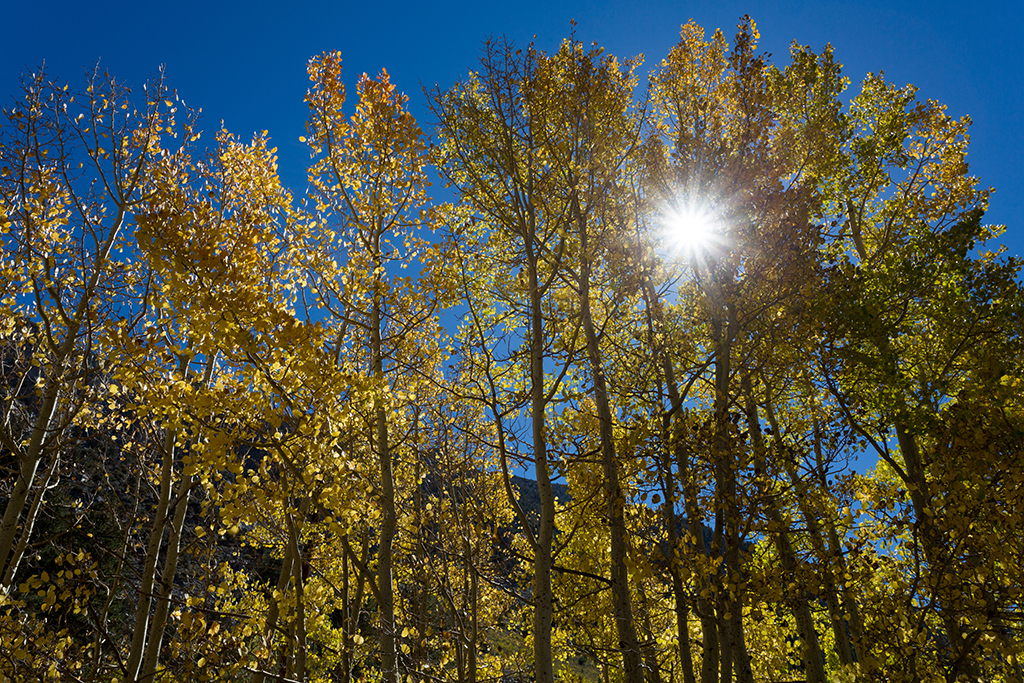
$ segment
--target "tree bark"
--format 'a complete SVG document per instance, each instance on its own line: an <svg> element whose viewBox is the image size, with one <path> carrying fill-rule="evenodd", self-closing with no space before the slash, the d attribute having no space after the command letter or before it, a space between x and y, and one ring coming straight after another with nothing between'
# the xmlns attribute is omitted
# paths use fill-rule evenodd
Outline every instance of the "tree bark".
<svg viewBox="0 0 1024 683"><path fill-rule="evenodd" d="M674 367L663 342L664 319L661 303L657 296L649 275L645 273L643 279L644 293L649 314L649 331L655 363L662 369L671 408L663 415L662 424L664 447L662 454L663 483L665 499L663 507L671 555L669 562L673 583L679 653L685 683L695 683L693 658L688 628L689 605L682 581L677 553L685 546L691 546L690 551L698 548L701 553L705 552L703 531L694 494L689 485L690 477L689 450L683 440L681 413L683 400L675 375ZM705 576L698 576L697 608L702 630L702 647L705 655L702 659L701 683L714 683L717 671L718 649L718 633L710 602L700 594L711 585ZM680 543L676 527L675 510L676 495L669 449L674 450L681 485L679 495L683 501L686 530L684 542Z"/></svg>
<svg viewBox="0 0 1024 683"><path fill-rule="evenodd" d="M623 662L625 683L643 683L643 664L633 614L626 560L628 551L624 513L625 501L620 482L618 463L614 442L613 421L599 343L592 317L590 290L591 269L587 222L574 195L572 202L580 240L581 260L579 290L582 321L593 384L593 395L598 415L599 433L604 479L604 492L610 536L610 573L614 615L619 648Z"/></svg>
<svg viewBox="0 0 1024 683"><path fill-rule="evenodd" d="M272 653L273 644L280 612L280 603L293 575L292 563L297 561L292 552L291 544L286 542L283 554L282 563L276 588L268 601L269 605L266 619L264 620L263 639L266 646ZM265 670L271 666L269 658L265 666L253 674L252 683L265 683L266 679Z"/></svg>
<svg viewBox="0 0 1024 683"><path fill-rule="evenodd" d="M133 636L127 661L127 680L132 681L137 680L144 652L154 590L156 567L160 552L171 491L176 434L175 430L168 429L165 433L162 457L159 495L157 507L153 520L146 556L140 581L138 598L136 606Z"/></svg>
<svg viewBox="0 0 1024 683"><path fill-rule="evenodd" d="M381 653L382 679L384 683L398 683L395 629L393 566L393 546L397 528L393 465L389 445L388 420L382 397L379 393L374 400L375 430L375 441L381 480L381 506L382 518L378 549L377 581L378 593L379 642ZM377 391L383 393L384 385L382 335L382 291L379 233L375 237L373 260L375 270L373 278L373 297L370 321L372 365L372 374L378 384Z"/></svg>
<svg viewBox="0 0 1024 683"><path fill-rule="evenodd" d="M771 525L771 530L784 572L784 583L796 584L796 588L789 597L792 605L792 610L803 646L802 657L806 671L807 683L825 683L826 679L822 652L810 609L807 591L803 588L800 573L800 563L792 546L788 526L784 521L774 496L769 491L764 501L765 512ZM741 381L741 388L744 396L746 417L757 465L756 470L765 471L766 451L758 414L758 409L753 396L752 384L749 374L744 374Z"/></svg>
<svg viewBox="0 0 1024 683"><path fill-rule="evenodd" d="M303 564L302 555L299 541L300 527L292 515L288 515L288 523L289 541L293 558L292 567L292 576L295 588L296 598L296 612L294 618L294 627L295 639L292 672L295 679L301 681L306 680L306 657L307 653L306 638Z"/></svg>
<svg viewBox="0 0 1024 683"><path fill-rule="evenodd" d="M539 281L538 258L534 248L535 230L531 217L531 224L528 229L525 242L529 285L530 311L530 351L532 435L536 476L541 509L534 560L534 618L533 623L535 683L553 683L552 625L553 621L553 592L551 582L555 503L546 448L545 415L546 399L544 381L544 336L541 302L542 294Z"/></svg>
<svg viewBox="0 0 1024 683"><path fill-rule="evenodd" d="M807 527L812 546L819 563L822 585L829 614L838 659L842 665L849 666L858 661L865 662L864 653L853 643L859 643L861 632L859 610L849 589L844 586L841 596L836 581L836 568L832 565L838 564L838 574L842 577L846 572L845 560L831 517L811 507L813 494L806 480L800 476L792 451L783 444L779 448L779 454L790 480L796 491L796 502ZM782 434L770 396L765 402L765 412L776 439L780 439ZM813 422L815 450L819 466L821 461L820 430L816 416ZM822 533L822 523L830 527L830 533L834 540L829 547ZM850 631L854 632L851 642Z"/></svg>
<svg viewBox="0 0 1024 683"><path fill-rule="evenodd" d="M716 275L712 272L712 291L709 303L712 307L712 322L715 350L715 400L714 404L715 426L714 452L717 478L716 504L721 523L716 522L716 534L724 543L722 589L719 594L719 617L722 628L721 657L721 676L724 681L731 680L734 668L738 683L753 683L753 675L742 626L742 611L743 583L739 533L740 521L737 486L737 471L741 464L731 445L729 412L732 351L732 328L731 311L722 302ZM721 552L720 546L714 552Z"/></svg>

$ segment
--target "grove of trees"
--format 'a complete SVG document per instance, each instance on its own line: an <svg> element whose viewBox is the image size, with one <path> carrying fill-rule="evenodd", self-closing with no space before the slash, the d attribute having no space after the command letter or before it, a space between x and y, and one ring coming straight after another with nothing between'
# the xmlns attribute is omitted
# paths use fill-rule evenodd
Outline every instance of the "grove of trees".
<svg viewBox="0 0 1024 683"><path fill-rule="evenodd" d="M425 133L387 73L359 78L354 99L347 96L338 52L308 62L308 185L295 195L278 178L276 151L265 131L246 141L225 130L201 138L197 117L159 77L136 93L97 68L81 90L33 72L0 121L0 508L0 681L459 683L494 681L664 683L794 681L1024 681L1020 660L1024 632L1024 305L1019 260L985 244L1004 230L983 221L990 192L967 169L969 119L871 73L852 95L833 52L796 45L783 60L758 53L755 23L744 16L732 41L690 23L640 88L640 58L622 61L571 36L552 53L495 38L463 82L425 92L432 119ZM704 235L686 243L677 226L699 222Z"/></svg>

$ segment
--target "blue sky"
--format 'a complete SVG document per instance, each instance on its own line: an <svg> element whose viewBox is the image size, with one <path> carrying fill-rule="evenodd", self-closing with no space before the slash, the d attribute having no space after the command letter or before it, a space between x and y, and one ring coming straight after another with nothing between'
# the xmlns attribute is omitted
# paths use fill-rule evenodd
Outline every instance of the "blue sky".
<svg viewBox="0 0 1024 683"><path fill-rule="evenodd" d="M986 185L996 186L987 221L1010 226L1004 239L1013 254L1024 254L1024 237L1020 219L1024 205L1024 176L1019 167L1024 154L1024 45L1019 36L1024 10L1018 2L735 2L731 1L545 2L522 0L499 2L400 2L358 3L347 0L312 0L231 2L186 0L170 3L98 0L54 0L44 3L6 1L0 13L5 27L0 45L0 102L17 94L19 74L46 61L50 76L77 85L83 83L83 69L101 56L103 67L136 88L163 63L170 83L190 106L204 109L203 129L212 135L222 119L227 128L244 138L266 128L278 147L284 183L301 193L308 152L298 138L304 131L305 62L313 55L333 48L342 52L351 93L358 74L388 68L394 82L410 96L411 108L429 131L429 120L420 85L448 87L476 64L484 38L503 35L525 46L534 36L539 47L550 50L570 31L570 19L577 21L577 36L585 42L596 41L621 58L643 53L648 67L658 62L678 40L679 25L692 18L709 30L720 27L731 37L740 14L749 13L759 26L762 46L784 64L792 40L820 49L830 41L855 89L865 72L881 70L896 84L915 83L921 96L948 104L950 114L972 116L971 170Z"/></svg>

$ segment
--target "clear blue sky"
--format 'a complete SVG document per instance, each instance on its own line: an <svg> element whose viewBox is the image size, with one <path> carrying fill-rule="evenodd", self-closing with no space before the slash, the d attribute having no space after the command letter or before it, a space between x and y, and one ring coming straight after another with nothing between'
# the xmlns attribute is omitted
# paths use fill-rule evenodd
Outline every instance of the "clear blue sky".
<svg viewBox="0 0 1024 683"><path fill-rule="evenodd" d="M731 39L739 15L750 13L762 33L761 47L784 62L793 39L818 50L830 41L854 89L865 72L884 70L891 81L917 84L921 96L944 102L952 115L972 116L971 172L996 189L987 219L1010 226L1004 239L1013 254L1024 255L1021 217L1024 212L1024 43L1019 35L1024 13L1020 2L828 2L734 1L542 2L534 0L435 3L310 0L233 2L185 0L167 3L100 0L52 0L48 3L4 0L0 14L4 28L0 46L0 99L8 102L17 92L19 74L46 61L51 76L80 85L84 68L101 56L102 66L137 89L149 74L165 63L170 83L190 106L204 109L203 129L212 134L222 118L227 128L247 139L254 131L267 129L278 146L284 183L302 193L308 151L297 139L304 132L305 61L325 50L341 50L350 88L359 74L387 68L394 82L410 96L412 110L430 130L421 85L448 87L477 63L482 40L503 34L523 46L535 37L540 48L552 49L577 20L577 37L586 42L596 41L621 58L644 53L647 67L659 61L678 40L679 25L693 18L708 30L721 27Z"/></svg>

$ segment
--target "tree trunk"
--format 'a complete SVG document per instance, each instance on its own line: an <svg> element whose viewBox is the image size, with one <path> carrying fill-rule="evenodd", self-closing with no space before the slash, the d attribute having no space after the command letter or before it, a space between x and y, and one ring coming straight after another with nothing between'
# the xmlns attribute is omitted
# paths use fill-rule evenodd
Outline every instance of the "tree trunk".
<svg viewBox="0 0 1024 683"><path fill-rule="evenodd" d="M347 552L342 551L342 614L341 618L342 630L341 662L342 674L341 683L350 683L351 679L351 612L349 557ZM343 537L343 545L347 551L348 541L348 534Z"/></svg>
<svg viewBox="0 0 1024 683"><path fill-rule="evenodd" d="M644 664L644 678L647 683L662 683L661 670L658 660L658 653L656 637L653 631L650 615L650 604L642 582L638 582L637 587L638 595L641 602L643 630L645 641L643 648Z"/></svg>
<svg viewBox="0 0 1024 683"><path fill-rule="evenodd" d="M24 452L17 453L20 462L19 473L15 486L7 503L0 527L0 566L3 570L0 586L0 593L5 594L9 592L23 553L16 552L15 540L18 534L18 524L27 503L29 492L35 480L39 464L42 458L46 437L50 435L52 418L57 411L59 390L56 379L47 384L42 403L29 442ZM22 525L22 537L30 533L35 519L26 519ZM63 362L60 362L54 372L63 373ZM23 549L26 544L17 544Z"/></svg>
<svg viewBox="0 0 1024 683"><path fill-rule="evenodd" d="M738 683L753 683L753 676L742 627L742 607L743 585L739 532L740 520L737 486L737 471L741 464L731 446L729 431L729 421L732 338L732 324L730 312L720 301L720 293L716 290L711 297L712 321L715 349L715 432L714 446L717 480L716 500L720 523L716 519L716 535L725 545L723 560L722 589L719 594L719 616L723 634L721 646L721 675L723 681L731 680L734 667ZM720 546L714 552L721 552Z"/></svg>
<svg viewBox="0 0 1024 683"><path fill-rule="evenodd" d="M294 618L294 627L295 639L292 672L295 679L301 681L305 681L307 647L306 649L306 641L303 561L299 543L300 529L293 516L289 515L288 520L289 541L293 558L292 567L292 574L296 596L296 610ZM306 519L305 514L301 519Z"/></svg>
<svg viewBox="0 0 1024 683"><path fill-rule="evenodd" d="M826 678L822 653L809 606L807 593L801 584L800 565L790 539L788 526L784 521L775 497L769 492L764 501L765 513L772 527L770 532L775 538L775 543L784 573L783 583L798 585L790 598L798 633L802 642L802 657L806 671L806 683L825 683ZM765 470L766 452L757 407L754 400L751 380L749 374L744 374L741 381L748 427L757 464L754 468L760 472Z"/></svg>
<svg viewBox="0 0 1024 683"><path fill-rule="evenodd" d="M287 543L285 546L276 589L270 597L267 616L264 622L263 639L268 650L273 651L273 646L279 615L280 603L293 575L292 563L297 560L292 553L291 543ZM265 666L253 674L252 683L266 683L266 671L271 665L269 658Z"/></svg>
<svg viewBox="0 0 1024 683"><path fill-rule="evenodd" d="M478 618L479 612L479 578L475 566L469 566L470 576L470 636L468 667L467 676L470 683L475 683L477 679L478 664L479 628Z"/></svg>
<svg viewBox="0 0 1024 683"><path fill-rule="evenodd" d="M534 560L534 618L533 623L535 683L554 683L552 649L553 595L551 580L555 506L546 447L545 416L546 399L544 381L544 336L537 254L534 249L534 226L530 225L525 240L531 309L530 340L531 404L532 435L536 476L541 509Z"/></svg>
<svg viewBox="0 0 1024 683"><path fill-rule="evenodd" d="M856 661L865 662L863 653L854 648L849 631L853 630L853 642L859 642L861 633L859 611L849 589L844 588L841 596L835 580L836 570L833 564L834 557L839 565L839 576L847 573L841 546L829 549L822 534L822 523L831 527L831 534L838 540L832 520L821 511L811 508L813 494L806 480L800 476L793 454L784 444L780 444L779 454L790 481L796 490L796 502L807 527L812 546L819 563L821 578L835 643L835 647L840 663L845 666L853 665ZM781 431L770 396L765 403L766 416L777 439L781 438ZM816 458L820 467L821 459L820 431L816 416L813 423ZM843 614L845 603L847 615Z"/></svg>
<svg viewBox="0 0 1024 683"><path fill-rule="evenodd" d="M623 662L625 683L643 683L642 656L634 623L626 560L628 552L624 512L625 500L621 487L613 431L613 421L600 349L591 311L590 288L591 265L586 221L574 196L572 202L580 238L581 257L580 280L580 306L590 368L593 378L593 395L598 415L600 444L602 456L605 501L611 541L610 572L614 615L619 648Z"/></svg>
<svg viewBox="0 0 1024 683"><path fill-rule="evenodd" d="M807 521L812 545L823 567L827 603L830 611L839 659L842 664L851 665L856 661L867 665L866 646L863 642L863 628L858 606L850 588L843 583L841 603L836 583L836 575L843 577L848 573L845 558L831 514L820 516L813 511L809 516L807 507L811 500L807 486L799 476L794 459L791 455L784 459L790 477L796 484L801 513ZM822 490L827 493L827 483L823 469L820 427L816 416L813 423L814 435L814 449ZM825 543L819 519L829 528L829 543ZM833 565L833 560L838 566L838 573ZM842 613L845 605L846 619Z"/></svg>
<svg viewBox="0 0 1024 683"><path fill-rule="evenodd" d="M382 517L379 541L377 574L378 594L379 642L381 651L382 683L398 683L395 629L393 567L393 546L397 528L393 465L389 445L387 413L383 404L383 398L378 394L374 400L375 426L375 444L379 462L381 482L381 505ZM374 264L373 299L370 324L371 339L372 371L374 378L378 384L377 391L383 393L384 385L382 338L381 265L379 255L380 244L374 244Z"/></svg>
<svg viewBox="0 0 1024 683"><path fill-rule="evenodd" d="M906 483L917 523L923 554L931 572L936 574L954 569L944 557L945 551L941 531L935 526L928 483L916 438L899 417L895 417L893 422L906 469L907 479ZM943 624L953 663L950 680L955 680L962 674L977 675L977 665L969 655L974 645L967 636L956 615L949 610L946 596L934 594L933 599Z"/></svg>
<svg viewBox="0 0 1024 683"><path fill-rule="evenodd" d="M663 340L664 321L661 306L649 276L645 273L643 284L648 313L649 334L656 365L661 365L670 402L670 410L663 417L662 424L664 447L662 452L663 490L665 498L663 510L670 548L669 566L673 584L680 662L683 669L683 683L695 683L693 659L688 627L689 603L684 590L677 553L681 550L676 526L675 511L676 494L669 449L674 449L676 458L687 533L684 544L698 547L697 538L698 532L700 553L704 551L703 531L693 494L689 486L689 451L683 440L681 415L682 401L672 362L666 351ZM706 656L702 660L701 683L713 683L717 669L718 649L717 626L711 613L710 602L699 593L710 586L706 577L699 576L697 596L698 616L701 622L703 650Z"/></svg>
<svg viewBox="0 0 1024 683"><path fill-rule="evenodd" d="M158 505L154 516L142 574L140 578L139 593L136 606L133 636L126 667L127 680L136 681L141 666L149 624L157 561L160 553L172 482L176 431L168 428L165 433L162 457Z"/></svg>
<svg viewBox="0 0 1024 683"><path fill-rule="evenodd" d="M149 583L154 591L157 602L150 623L150 634L145 648L143 661L138 680L148 682L155 678L161 646L167 620L180 549L181 537L194 477L186 477L183 472L176 491L174 513L169 533L164 563L159 583L154 585L151 575ZM172 469L177 432L173 430L166 436L164 455ZM201 379L204 386L210 382L217 360L217 353L209 357ZM158 505L158 513L163 516L155 522L162 527L169 508L169 501L163 503L163 511ZM156 538L156 553L153 558L154 562L159 552L161 529ZM188 361L183 357L179 362L179 370L184 372ZM164 495L163 478L166 468L162 468L161 499ZM150 546L152 551L154 539L151 535ZM134 649L136 634L133 638L133 654ZM193 446L198 436L192 439ZM149 609L147 604L145 617ZM150 559L147 555L147 566Z"/></svg>
<svg viewBox="0 0 1024 683"><path fill-rule="evenodd" d="M671 485L663 483L663 493L665 500L663 507L663 514L668 532L669 557L668 559L674 599L679 659L683 674L683 683L695 683L694 669L688 623L689 619L689 607L680 571L679 554L681 548L678 536L674 511L675 494ZM663 457L663 467L666 471L665 480L672 481L672 476L666 442Z"/></svg>
<svg viewBox="0 0 1024 683"><path fill-rule="evenodd" d="M147 644L140 680L148 683L154 679L159 659L159 655L167 620L180 549L181 537L192 484L192 478L183 476L179 482L176 499L175 513L169 533L163 568L157 590L157 600L151 624L150 634Z"/></svg>
<svg viewBox="0 0 1024 683"><path fill-rule="evenodd" d="M106 270L110 253L123 225L126 212L124 205L118 207L117 213L106 239L97 251L91 272L80 296L73 315L68 321L63 342L54 350L54 360L42 394L42 398L29 441L24 450L16 453L20 464L18 478L7 502L0 527L0 594L8 594L33 528L38 508L22 524L22 536L24 541L15 545L19 520L25 510L29 492L35 481L37 471L47 445L58 435L51 422L58 411L63 383L68 379L69 367L75 356L75 343L83 327L88 325L91 304L102 273Z"/></svg>

